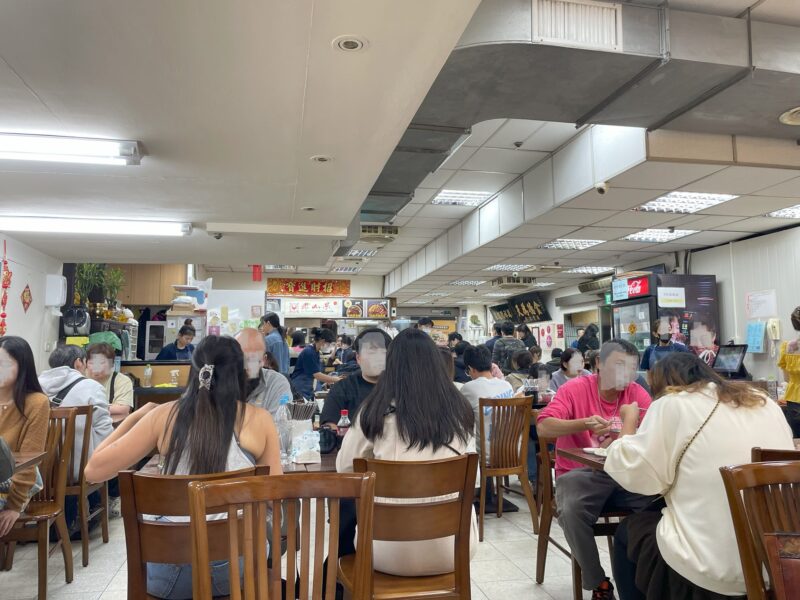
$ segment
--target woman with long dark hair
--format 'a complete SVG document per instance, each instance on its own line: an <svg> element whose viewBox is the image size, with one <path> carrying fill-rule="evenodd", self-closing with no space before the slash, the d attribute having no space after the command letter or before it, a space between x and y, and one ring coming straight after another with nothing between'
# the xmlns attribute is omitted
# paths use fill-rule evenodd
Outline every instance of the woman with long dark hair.
<svg viewBox="0 0 800 600"><path fill-rule="evenodd" d="M330 384L340 381L341 377L325 374L322 370L321 353L329 353L333 351L336 337L331 329L314 327L310 332L312 343L306 346L300 353L290 378L296 390L307 399L313 399L315 382Z"/></svg>
<svg viewBox="0 0 800 600"><path fill-rule="evenodd" d="M589 350L600 350L600 341L598 337L599 329L596 324L589 324L586 328L582 336L577 341L577 348L584 357Z"/></svg>
<svg viewBox="0 0 800 600"><path fill-rule="evenodd" d="M621 437L609 446L604 470L628 491L648 495L663 494L663 500L648 510L623 519L617 533L612 564L618 592L622 600L689 598L696 600L720 600L745 595L746 589L732 521L719 468L724 465L748 463L753 446L793 450L792 434L778 405L760 391L746 384L723 379L698 357L690 353L670 353L659 360L650 371L654 400L637 430L640 410L635 403L619 407L623 423Z"/></svg>
<svg viewBox="0 0 800 600"><path fill-rule="evenodd" d="M29 345L23 338L15 336L2 336L0 340L0 435L14 452L42 453L45 447L49 418L49 402L38 381L33 354ZM33 467L16 473L11 478L0 482L0 539L9 532L34 494L42 489L42 480L37 468Z"/></svg>
<svg viewBox="0 0 800 600"><path fill-rule="evenodd" d="M234 338L209 336L199 344L192 357L192 366L186 391L178 400L159 405L149 404L133 413L95 450L85 469L86 478L92 482L105 481L143 458L155 447L164 458L162 473L180 475L207 474L232 471L255 465L269 465L271 475L282 474L278 435L272 418L266 410L247 404L245 390L246 381L243 352ZM148 593L158 597L172 599L191 598L191 565L167 565L150 563L148 567ZM228 567L215 570L214 586L223 594L228 594Z"/></svg>
<svg viewBox="0 0 800 600"><path fill-rule="evenodd" d="M362 457L396 461L420 461L444 459L474 451L474 415L471 406L455 387L434 342L421 329L409 328L399 334L388 348L386 369L373 390L363 403L342 443L337 459L337 471L352 472L354 458ZM416 542L397 542L375 541L374 546L374 568L385 573L404 576L432 575L453 572L452 538Z"/></svg>
<svg viewBox="0 0 800 600"><path fill-rule="evenodd" d="M516 331L516 337L522 341L528 350L533 347L538 345L538 341L531 331L527 325L523 323L517 326Z"/></svg>
<svg viewBox="0 0 800 600"><path fill-rule="evenodd" d="M191 323L191 319L186 319L183 326L179 330L175 342L165 345L156 357L155 361L167 361L190 360L195 347L192 342L196 334L196 330Z"/></svg>
<svg viewBox="0 0 800 600"><path fill-rule="evenodd" d="M265 337L266 349L276 358L278 365L277 372L288 376L289 372L289 349L286 339L286 333L284 329L281 325L279 316L273 312L269 312L261 317L259 330Z"/></svg>

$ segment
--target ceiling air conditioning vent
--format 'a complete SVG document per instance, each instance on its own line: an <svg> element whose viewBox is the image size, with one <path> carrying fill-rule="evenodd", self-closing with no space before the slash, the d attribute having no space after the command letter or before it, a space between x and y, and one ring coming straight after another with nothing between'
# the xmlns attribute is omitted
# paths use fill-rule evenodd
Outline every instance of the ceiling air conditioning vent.
<svg viewBox="0 0 800 600"><path fill-rule="evenodd" d="M581 293L589 293L593 292L597 293L611 290L612 277L608 276L588 282L582 283L578 285L578 288Z"/></svg>
<svg viewBox="0 0 800 600"><path fill-rule="evenodd" d="M583 48L600 49L608 51L622 51L622 4L590 0L533 0L533 41L544 43Z"/></svg>
<svg viewBox="0 0 800 600"><path fill-rule="evenodd" d="M360 241L365 243L374 244L385 244L394 240L399 233L399 229L397 226L379 225L362 225L361 230Z"/></svg>
<svg viewBox="0 0 800 600"><path fill-rule="evenodd" d="M535 279L532 277L519 276L521 277L505 276L492 280L491 284L493 288L505 290L522 290L530 288L533 286Z"/></svg>

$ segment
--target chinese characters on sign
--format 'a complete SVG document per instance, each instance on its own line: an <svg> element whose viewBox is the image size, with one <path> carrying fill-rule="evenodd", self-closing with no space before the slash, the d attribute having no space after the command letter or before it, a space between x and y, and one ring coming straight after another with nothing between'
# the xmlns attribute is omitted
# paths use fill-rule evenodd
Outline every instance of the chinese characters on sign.
<svg viewBox="0 0 800 600"><path fill-rule="evenodd" d="M269 278L267 284L267 292L269 296L300 297L346 297L350 295L350 280L302 279L274 278Z"/></svg>
<svg viewBox="0 0 800 600"><path fill-rule="evenodd" d="M508 320L517 323L524 323L550 321L550 316L539 294L535 292L509 299L506 304L490 307L490 310L495 321Z"/></svg>
<svg viewBox="0 0 800 600"><path fill-rule="evenodd" d="M329 300L322 299L318 300L291 300L284 303L284 317L296 317L300 316L307 317L317 317L336 318L341 317L342 309L341 299L333 299Z"/></svg>

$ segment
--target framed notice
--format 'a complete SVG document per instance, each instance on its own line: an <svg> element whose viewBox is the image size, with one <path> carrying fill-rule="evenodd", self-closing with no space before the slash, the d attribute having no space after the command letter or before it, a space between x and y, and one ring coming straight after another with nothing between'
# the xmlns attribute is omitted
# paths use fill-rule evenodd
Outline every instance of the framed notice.
<svg viewBox="0 0 800 600"><path fill-rule="evenodd" d="M745 302L747 318L750 319L769 318L778 316L776 292L774 289L750 292L746 294Z"/></svg>
<svg viewBox="0 0 800 600"><path fill-rule="evenodd" d="M666 308L686 308L686 299L685 288L679 287L658 287L657 292L658 306Z"/></svg>

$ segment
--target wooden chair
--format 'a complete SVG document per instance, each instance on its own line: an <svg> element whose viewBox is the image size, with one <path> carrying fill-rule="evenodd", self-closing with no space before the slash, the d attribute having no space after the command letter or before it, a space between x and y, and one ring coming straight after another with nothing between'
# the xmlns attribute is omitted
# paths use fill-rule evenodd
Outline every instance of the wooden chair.
<svg viewBox="0 0 800 600"><path fill-rule="evenodd" d="M555 453L549 449L549 445L555 444L555 439L549 439L539 436L540 450L540 465L538 473L538 481L542 484L541 517L537 545L536 570L536 582L541 584L544 580L547 552L550 543L571 560L572 566L573 590L573 596L575 600L580 600L583 596L581 569L568 548L561 544L550 535L553 519L557 513L557 507L555 501L555 489L553 475ZM613 554L613 536L619 523L610 521L611 518L618 518L626 516L631 513L614 511L600 514L602 521L598 521L593 527L594 537L607 537L610 554Z"/></svg>
<svg viewBox="0 0 800 600"><path fill-rule="evenodd" d="M93 407L89 405L82 406L70 407L76 411L76 419L84 418L85 420L82 440L75 446L82 448L79 456L73 451L71 463L67 475L65 496L75 496L78 504L78 516L81 534L82 556L82 563L85 568L89 563L89 521L101 514L101 530L103 543L108 543L109 539L108 520L108 482L89 484L84 475L84 469L89 457L89 449L91 444ZM101 505L92 511L89 510L88 496L97 491L101 493ZM75 478L76 469L79 475ZM75 470L75 464L79 465Z"/></svg>
<svg viewBox="0 0 800 600"><path fill-rule="evenodd" d="M769 572L773 587L774 600L789 600L795 597L800 587L800 533L785 534L781 533L770 533L763 536L764 544L769 564Z"/></svg>
<svg viewBox="0 0 800 600"><path fill-rule="evenodd" d="M469 599L471 595L470 578L470 538L473 509L474 488L478 459L477 453L469 454L437 461L402 462L358 459L354 460L354 471L359 473L374 472L376 479L375 493L378 498L397 499L404 502L375 502L372 540L409 542L454 536L454 572L442 575L414 577L403 577L372 571L372 598L378 600L423 598L427 600L438 599ZM357 555L348 555L339 560L339 577L346 590L354 590L358 582ZM362 538L361 523L359 519L359 543Z"/></svg>
<svg viewBox="0 0 800 600"><path fill-rule="evenodd" d="M768 568L769 562L763 540L764 533L783 533L800 532L800 461L754 463L720 468L728 499L744 574L748 599L753 600L762 600L773 597L763 577L762 568Z"/></svg>
<svg viewBox="0 0 800 600"><path fill-rule="evenodd" d="M763 449L758 447L751 448L751 462L755 463L762 462L791 461L795 461L800 460L800 450L767 449Z"/></svg>
<svg viewBox="0 0 800 600"><path fill-rule="evenodd" d="M76 409L72 408L51 408L45 449L46 455L39 467L44 485L43 489L34 496L9 533L0 542L8 542L5 568L10 570L13 559L14 549L17 542L36 542L38 547L38 600L45 600L47 596L48 560L60 544L64 561L66 582L71 583L73 579L73 556L63 509L67 477L74 445ZM60 539L50 550L49 529L54 523Z"/></svg>
<svg viewBox="0 0 800 600"><path fill-rule="evenodd" d="M171 517L188 517L190 513L188 486L191 481L216 481L268 473L268 467L254 467L230 472L208 475L147 475L128 470L118 473L122 502L121 509L126 539L128 584L128 599L156 598L147 594L146 563L190 564L192 560L191 530L188 519L184 522L170 522L145 520L144 515L157 515ZM227 555L228 542L226 525L222 522L213 522L211 529L212 560L224 559Z"/></svg>
<svg viewBox="0 0 800 600"><path fill-rule="evenodd" d="M370 591L372 515L375 474L297 474L267 477L252 477L215 482L199 481L189 484L193 554L192 569L194 598L209 599L213 596L209 561L222 558L230 561L231 599L242 599L242 590L233 583L241 580L239 557L244 556L244 599L280 600L282 596L282 560L273 560L270 568L267 562L267 517L270 512L275 516L270 547L279 547L281 542L279 521L284 510L289 529L285 579L288 587L300 577L299 594L301 600L322 599L324 544L326 522L325 501L328 500L330 517L328 551L329 566L325 586L325 600L334 600L336 589L336 571L332 567L338 555L338 528L341 499L355 499L357 503L359 534L354 564L355 581L353 600L367 600ZM225 557L215 557L211 536L213 527L224 527L229 541ZM225 521L206 521L205 514L223 511L229 513ZM297 536L301 539L299 565L297 561ZM298 501L301 515L298 532L296 515ZM313 547L313 572L310 560Z"/></svg>
<svg viewBox="0 0 800 600"><path fill-rule="evenodd" d="M528 478L527 458L532 397L519 397L504 399L487 399L483 398L479 399L480 468L479 539L483 542L484 532L484 520L487 484L490 478L495 477L497 496L497 518L502 517L503 489L501 478L514 475L518 477L530 510L533 533L539 533L539 519L538 510ZM491 408L491 415L489 449L484 442L487 438L487 426L484 413L485 408Z"/></svg>

